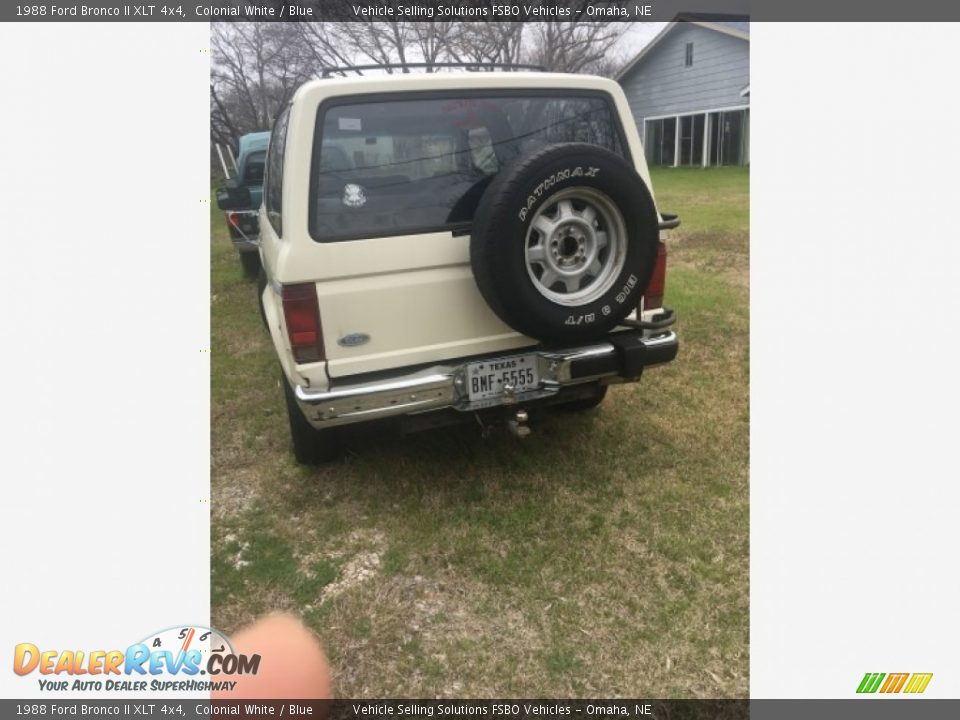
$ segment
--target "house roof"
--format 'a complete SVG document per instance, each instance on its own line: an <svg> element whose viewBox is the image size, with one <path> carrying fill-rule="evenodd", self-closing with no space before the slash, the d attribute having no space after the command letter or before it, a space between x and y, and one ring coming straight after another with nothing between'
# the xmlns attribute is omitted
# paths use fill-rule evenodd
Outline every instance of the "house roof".
<svg viewBox="0 0 960 720"><path fill-rule="evenodd" d="M749 21L747 16L738 16L692 13L680 13L659 32L643 49L616 74L614 79L619 80L630 72L681 22L696 25L749 42Z"/></svg>

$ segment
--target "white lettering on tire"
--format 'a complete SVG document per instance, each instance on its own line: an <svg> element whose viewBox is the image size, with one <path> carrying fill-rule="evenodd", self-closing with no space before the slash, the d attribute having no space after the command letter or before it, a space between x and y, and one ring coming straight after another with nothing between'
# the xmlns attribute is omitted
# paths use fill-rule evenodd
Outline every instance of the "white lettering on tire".
<svg viewBox="0 0 960 720"><path fill-rule="evenodd" d="M629 295L631 290L637 285L638 281L635 275L631 274L623 287L616 297L617 302L622 305L625 302Z"/></svg>
<svg viewBox="0 0 960 720"><path fill-rule="evenodd" d="M590 314L572 315L568 316L565 321L565 325L579 325L590 324L596 321L596 313L588 313Z"/></svg>
<svg viewBox="0 0 960 720"><path fill-rule="evenodd" d="M525 220L529 212L543 196L544 192L549 190L558 183L577 177L596 177L599 173L599 168L593 167L589 167L585 170L581 165L574 168L568 168L558 171L543 179L532 191L519 211L518 216L521 222Z"/></svg>

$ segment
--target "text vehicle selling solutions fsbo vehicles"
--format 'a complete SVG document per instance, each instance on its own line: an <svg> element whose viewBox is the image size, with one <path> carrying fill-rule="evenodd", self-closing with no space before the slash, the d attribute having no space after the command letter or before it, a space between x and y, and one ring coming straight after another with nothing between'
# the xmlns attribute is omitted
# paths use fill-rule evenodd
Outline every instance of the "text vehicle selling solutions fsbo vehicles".
<svg viewBox="0 0 960 720"><path fill-rule="evenodd" d="M528 413L546 404L585 409L601 403L609 385L638 381L644 368L673 360L679 348L671 311L663 306L666 260L664 235L678 220L657 210L641 143L623 92L615 82L598 77L534 72L479 72L473 71L321 79L304 84L277 117L270 137L260 224L263 271L258 287L263 315L279 359L295 456L302 462L319 462L338 454L343 426L393 417L410 430L476 417L486 426L500 420L519 436L528 433Z"/></svg>

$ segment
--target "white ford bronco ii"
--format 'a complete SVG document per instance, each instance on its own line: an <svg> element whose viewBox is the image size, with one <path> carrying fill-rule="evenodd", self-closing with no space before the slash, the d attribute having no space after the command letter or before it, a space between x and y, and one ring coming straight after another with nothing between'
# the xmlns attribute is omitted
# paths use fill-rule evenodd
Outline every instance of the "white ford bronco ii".
<svg viewBox="0 0 960 720"><path fill-rule="evenodd" d="M485 427L500 419L517 435L527 434L528 411L547 404L586 409L601 402L610 384L638 381L645 367L672 361L679 348L671 311L662 306L666 257L662 233L679 222L656 209L643 149L624 94L616 82L598 77L532 72L452 72L313 80L301 87L276 120L270 141L260 222L263 271L259 285L261 308L280 362L295 456L302 463L319 462L336 456L345 425L391 418L412 430L477 416Z"/></svg>

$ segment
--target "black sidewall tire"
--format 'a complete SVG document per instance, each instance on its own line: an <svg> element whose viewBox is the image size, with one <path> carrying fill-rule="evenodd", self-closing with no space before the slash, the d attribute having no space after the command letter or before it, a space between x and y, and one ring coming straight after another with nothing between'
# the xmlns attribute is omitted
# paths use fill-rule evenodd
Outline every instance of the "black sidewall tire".
<svg viewBox="0 0 960 720"><path fill-rule="evenodd" d="M635 309L653 271L659 238L658 217L653 200L645 183L628 163L618 156L597 146L574 143L550 146L500 171L482 198L477 210L471 240L471 263L479 289L494 312L507 324L526 335L550 343L581 341L603 336ZM524 249L528 230L538 211L559 191L580 186L590 188L605 194L622 214L627 233L625 262L616 279L602 296L585 305L567 306L551 301L539 292L528 275Z"/></svg>
<svg viewBox="0 0 960 720"><path fill-rule="evenodd" d="M263 324L264 328L269 329L265 313L265 309L263 303L263 295L268 285L268 281L265 270L261 267L258 274L256 287L257 301L260 317Z"/></svg>
<svg viewBox="0 0 960 720"><path fill-rule="evenodd" d="M300 464L315 465L337 459L342 453L340 428L318 430L309 423L297 403L293 390L285 376L281 373L281 383L283 387L294 457Z"/></svg>
<svg viewBox="0 0 960 720"><path fill-rule="evenodd" d="M239 255L242 268L245 277L252 278L256 278L261 268L261 261L258 252L240 252Z"/></svg>

